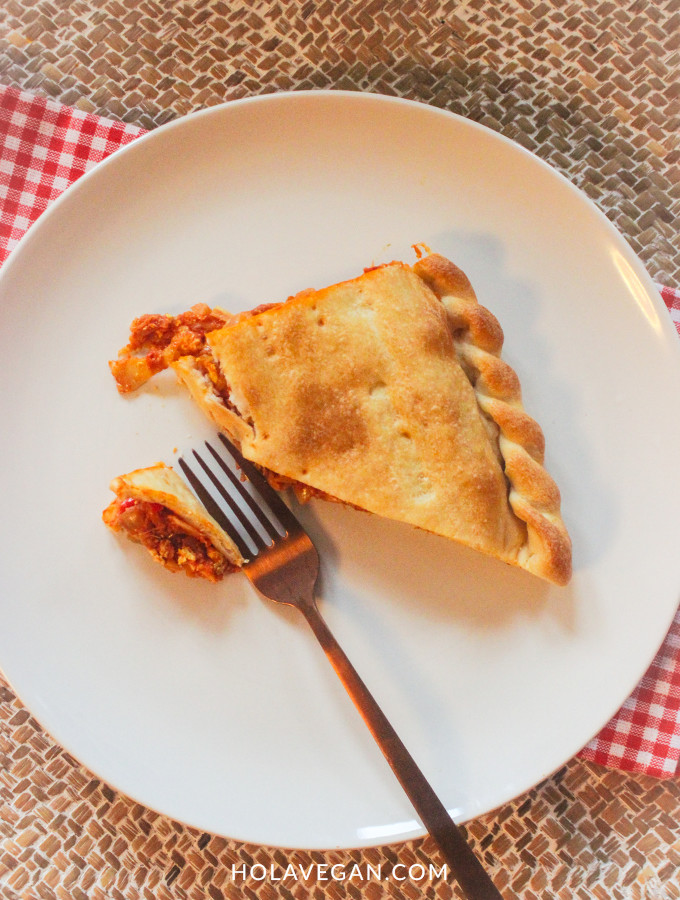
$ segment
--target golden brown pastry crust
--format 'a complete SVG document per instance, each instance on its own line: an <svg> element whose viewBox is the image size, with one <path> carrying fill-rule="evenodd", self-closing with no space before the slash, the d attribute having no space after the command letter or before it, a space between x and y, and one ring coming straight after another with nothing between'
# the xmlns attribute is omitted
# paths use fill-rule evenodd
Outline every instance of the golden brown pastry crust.
<svg viewBox="0 0 680 900"><path fill-rule="evenodd" d="M186 532L190 534L195 533L211 543L229 564L229 568L242 566L245 561L237 547L231 539L211 516L207 512L173 469L161 462L153 466L136 470L113 479L110 486L117 499L103 512L103 520L114 530L118 530L118 505L128 499L161 506L171 511L186 525Z"/></svg>
<svg viewBox="0 0 680 900"><path fill-rule="evenodd" d="M499 324L490 312L480 305L469 281L461 270L444 257L434 254L416 262L413 269L432 289L447 309L458 355L473 385L480 408L498 427L498 443L510 489L508 498L515 515L527 525L527 542L518 552L517 564L539 576L562 586L571 578L571 542L560 513L560 491L543 466L544 454L544 438L540 425L523 410L520 384L515 372L500 357L503 344L503 334Z"/></svg>
<svg viewBox="0 0 680 900"><path fill-rule="evenodd" d="M559 511L559 491L543 467L543 435L538 425L522 408L519 380L511 367L500 358L504 335L495 317L479 303L465 274L442 256L431 254L411 267L400 262L372 269L358 278L318 291L305 291L281 305L209 334L206 341L231 391L227 406L190 356L176 361L173 368L203 409L252 461L350 504L449 537L562 585L570 579L571 545Z"/></svg>

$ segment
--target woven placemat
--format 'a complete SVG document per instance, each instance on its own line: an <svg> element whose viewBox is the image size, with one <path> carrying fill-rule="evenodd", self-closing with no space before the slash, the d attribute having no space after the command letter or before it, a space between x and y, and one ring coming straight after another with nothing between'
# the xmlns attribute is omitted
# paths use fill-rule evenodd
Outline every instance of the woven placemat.
<svg viewBox="0 0 680 900"><path fill-rule="evenodd" d="M270 91L334 87L395 94L441 106L489 126L533 150L582 188L620 229L659 284L680 285L680 250L674 225L680 212L678 101L680 6L677 2L487 2L450 3L427 0L258 2L123 0L0 0L0 82L53 97L64 103L149 128L208 105ZM0 896L5 900L180 898L368 898L427 897L445 900L460 894L439 875L440 859L430 839L367 851L291 852L252 846L201 833L156 814L103 785L50 739L0 680ZM468 835L506 896L532 900L678 900L680 896L680 781L627 775L574 760L536 789L467 826Z"/></svg>
<svg viewBox="0 0 680 900"><path fill-rule="evenodd" d="M279 896L299 900L406 898L428 897L442 900L461 895L439 875L443 866L431 838L365 851L286 851L244 844L194 830L153 812L107 787L50 740L8 689L0 684L0 898L39 898L67 900L194 900L250 897L265 900ZM505 896L535 900L677 900L680 896L680 833L680 780L659 780L645 776L630 776L574 760L537 788L512 803L469 824L466 833Z"/></svg>
<svg viewBox="0 0 680 900"><path fill-rule="evenodd" d="M677 0L542 2L536 0L445 2L434 0L298 0L239 2L200 0L191 3L106 0L76 0L68 4L34 0L0 1L0 82L48 94L64 103L150 128L191 111L228 100L276 90L327 88L359 89L403 96L443 107L498 130L550 162L589 195L620 229L658 282L674 286L680 283L680 255L675 227L680 213L678 98L680 7Z"/></svg>

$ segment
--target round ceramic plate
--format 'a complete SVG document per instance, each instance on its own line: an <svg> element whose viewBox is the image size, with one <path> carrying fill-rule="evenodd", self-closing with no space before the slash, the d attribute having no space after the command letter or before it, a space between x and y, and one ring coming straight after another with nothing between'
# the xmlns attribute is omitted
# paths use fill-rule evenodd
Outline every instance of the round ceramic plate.
<svg viewBox="0 0 680 900"><path fill-rule="evenodd" d="M112 476L165 459L212 432L168 373L127 399L118 395L106 363L126 341L129 322L142 312L179 312L199 301L239 310L356 275L366 266L397 258L414 261L413 243L422 242L460 264L506 331L505 357L520 375L526 407L545 428L548 467L563 491L563 515L573 536L575 574L564 590L437 537L331 504L313 502L300 513L321 552L320 604L332 628L453 816L465 821L520 794L560 766L600 729L634 687L660 645L677 607L680 414L680 355L666 311L642 267L621 237L582 194L535 157L489 130L440 110L397 99L338 91L271 95L209 109L160 128L112 156L64 194L29 232L4 268L0 282L0 358L2 370L0 664L22 699L53 737L102 779L159 812L211 832L270 845L322 848L386 843L422 833L412 809L300 616L260 599L241 575L214 586L165 572L140 548L112 534L100 521Z"/></svg>

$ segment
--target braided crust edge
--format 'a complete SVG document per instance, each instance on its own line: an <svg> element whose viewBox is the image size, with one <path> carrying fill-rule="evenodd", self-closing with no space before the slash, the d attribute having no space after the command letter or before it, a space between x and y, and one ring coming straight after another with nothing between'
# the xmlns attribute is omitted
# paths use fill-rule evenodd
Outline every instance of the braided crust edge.
<svg viewBox="0 0 680 900"><path fill-rule="evenodd" d="M443 256L431 253L414 264L413 270L432 290L445 307L459 360L475 391L479 406L492 433L496 435L501 459L509 487L508 501L513 512L527 527L527 541L517 552L516 564L539 576L559 585L565 585L571 577L572 565L571 541L560 514L560 493L556 484L543 466L545 445L541 427L523 409L519 379L513 368L500 358L504 337L502 328L492 313L478 303L476 295L465 273Z"/></svg>

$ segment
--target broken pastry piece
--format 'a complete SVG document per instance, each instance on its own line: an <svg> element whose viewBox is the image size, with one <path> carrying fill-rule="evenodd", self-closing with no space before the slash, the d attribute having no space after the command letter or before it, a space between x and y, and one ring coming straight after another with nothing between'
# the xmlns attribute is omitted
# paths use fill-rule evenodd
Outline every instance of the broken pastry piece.
<svg viewBox="0 0 680 900"><path fill-rule="evenodd" d="M440 255L430 254L410 266L400 261L369 269L357 278L319 290L306 290L282 303L245 313L206 333L201 347L169 361L198 404L249 460L263 469L276 488L294 487L299 496L334 500L450 538L557 584L567 584L571 574L571 543L560 513L560 491L543 466L544 440L540 427L523 409L518 376L502 358L503 332L495 317L479 304L469 280L459 268ZM119 389L125 390L125 353L117 360Z"/></svg>
<svg viewBox="0 0 680 900"><path fill-rule="evenodd" d="M192 577L201 577L213 582L219 581L224 575L241 567L245 561L230 538L197 500L174 470L162 463L134 471L114 479L110 486L116 497L104 511L102 517L105 523L115 532L122 532L130 539L145 546L154 559L172 571L181 571Z"/></svg>

